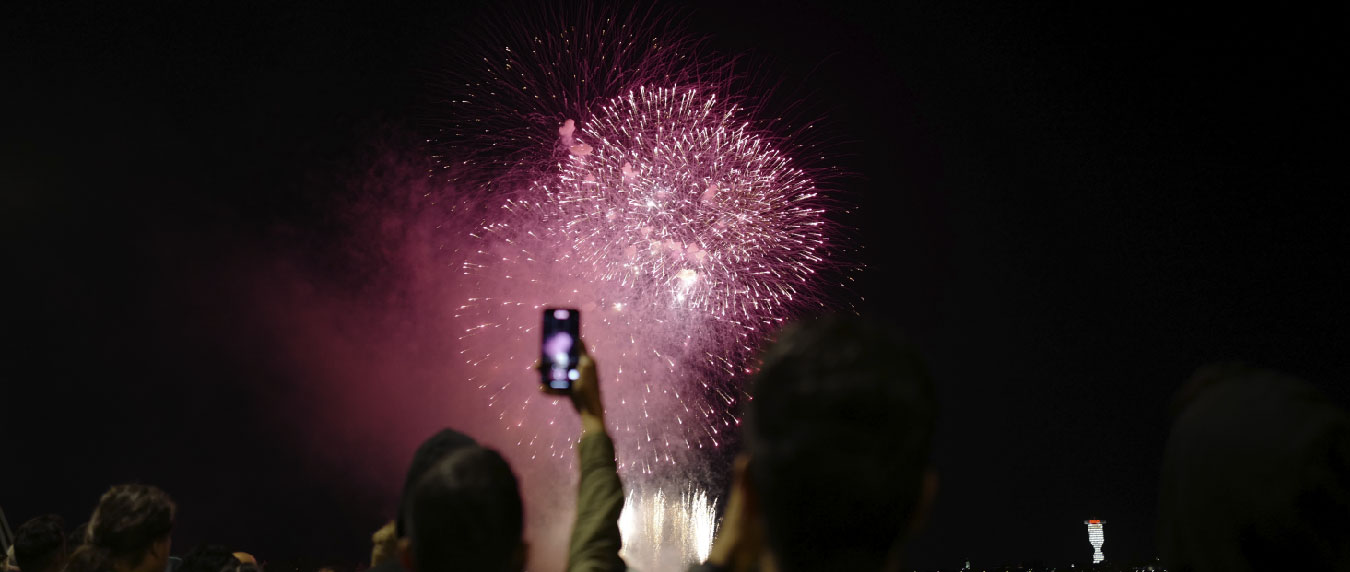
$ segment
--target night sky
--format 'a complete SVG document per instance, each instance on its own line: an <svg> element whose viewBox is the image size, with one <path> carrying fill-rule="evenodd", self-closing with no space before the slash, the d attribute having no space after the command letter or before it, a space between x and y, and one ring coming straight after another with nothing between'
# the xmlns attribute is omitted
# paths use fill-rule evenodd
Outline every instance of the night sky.
<svg viewBox="0 0 1350 572"><path fill-rule="evenodd" d="M932 521L908 552L914 568L1029 561L1062 564L1090 561L1083 519L1106 519L1106 555L1115 560L1152 559L1158 465L1167 431L1168 398L1195 367L1217 359L1238 359L1294 372L1346 402L1347 346L1344 115L1347 36L1343 11L1244 10L1087 3L954 7L941 3L818 4L698 1L683 9L685 28L774 87L767 108L817 118L842 197L857 207L857 233L866 265L855 292L836 295L904 328L925 352L938 383L942 409L935 453L942 484ZM0 177L6 338L0 392L0 503L13 526L47 511L81 523L107 485L134 480L160 485L181 505L175 553L207 540L245 547L265 560L352 566L369 558L369 534L390 516L408 456L421 438L443 424L420 394L437 374L383 365L394 356L435 353L396 308L406 267L369 237L401 232L403 202L381 200L364 182L390 149L411 150L437 118L437 83L477 21L501 12L494 3L300 8L171 5L156 10L48 2L8 9L0 22ZM398 332L369 349L349 330Z"/></svg>

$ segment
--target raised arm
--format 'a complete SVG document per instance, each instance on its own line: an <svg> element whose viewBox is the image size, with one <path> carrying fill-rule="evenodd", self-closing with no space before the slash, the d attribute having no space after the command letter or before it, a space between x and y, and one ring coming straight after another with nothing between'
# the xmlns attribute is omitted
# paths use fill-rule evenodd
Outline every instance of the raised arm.
<svg viewBox="0 0 1350 572"><path fill-rule="evenodd" d="M614 445L605 428L603 407L595 364L583 346L579 366L579 378L572 387L571 400L580 417L582 429L578 450L580 471L576 516L569 545L568 572L621 571L628 568L618 554L622 544L618 523L624 502L623 488L618 475Z"/></svg>

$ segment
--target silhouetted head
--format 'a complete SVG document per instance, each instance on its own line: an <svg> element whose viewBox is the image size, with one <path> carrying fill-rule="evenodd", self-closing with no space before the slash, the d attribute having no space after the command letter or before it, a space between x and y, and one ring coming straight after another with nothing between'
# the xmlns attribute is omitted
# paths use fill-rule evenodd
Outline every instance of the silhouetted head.
<svg viewBox="0 0 1350 572"><path fill-rule="evenodd" d="M17 565L25 572L58 572L64 564L66 551L64 524L60 516L52 514L34 518L26 522L16 530L14 540L14 554Z"/></svg>
<svg viewBox="0 0 1350 572"><path fill-rule="evenodd" d="M517 572L524 569L525 549L523 538L523 508L517 481L509 465L496 451L476 446L460 449L439 462L419 480L409 498L407 517L411 542L411 558L405 557L405 565L416 572L449 572L453 570L471 570L487 572Z"/></svg>
<svg viewBox="0 0 1350 572"><path fill-rule="evenodd" d="M73 554L67 567L67 572L159 572L167 565L171 543L170 538L176 507L166 493L154 486L135 484L114 486L102 496L89 521L86 544Z"/></svg>
<svg viewBox="0 0 1350 572"><path fill-rule="evenodd" d="M1277 372L1223 364L1202 368L1178 394L1174 406L1175 419L1165 452L1161 480L1159 538L1160 554L1169 570L1184 572L1238 572L1264 570L1350 570L1350 440L1350 422L1342 408L1330 402L1309 383Z"/></svg>
<svg viewBox="0 0 1350 572"><path fill-rule="evenodd" d="M478 445L475 440L462 433L447 427L425 440L417 449L407 472L395 521L395 533L399 539L407 536L405 517L408 498L413 488L427 471L448 455L462 448Z"/></svg>
<svg viewBox="0 0 1350 572"><path fill-rule="evenodd" d="M782 571L817 569L876 570L895 562L900 542L916 520L923 492L932 490L929 455L936 414L934 388L923 363L912 346L891 329L853 317L829 317L790 325L764 353L760 370L755 374L745 419L749 478L769 549Z"/></svg>

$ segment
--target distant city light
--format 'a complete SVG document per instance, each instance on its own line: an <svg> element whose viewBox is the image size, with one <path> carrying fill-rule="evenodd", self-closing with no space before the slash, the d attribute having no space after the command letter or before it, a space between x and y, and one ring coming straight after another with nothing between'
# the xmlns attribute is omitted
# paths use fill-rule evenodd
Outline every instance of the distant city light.
<svg viewBox="0 0 1350 572"><path fill-rule="evenodd" d="M1104 543L1104 533L1103 529L1104 521L1092 519L1083 522L1088 526L1089 541L1094 550L1093 560L1093 564L1097 564L1104 561L1104 554L1102 550Z"/></svg>

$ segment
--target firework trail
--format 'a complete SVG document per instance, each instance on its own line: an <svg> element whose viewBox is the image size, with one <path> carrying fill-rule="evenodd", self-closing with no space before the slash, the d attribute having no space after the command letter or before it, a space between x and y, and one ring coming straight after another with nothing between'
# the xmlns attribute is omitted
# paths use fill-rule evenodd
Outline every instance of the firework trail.
<svg viewBox="0 0 1350 572"><path fill-rule="evenodd" d="M787 150L802 146L756 120L755 109L735 94L735 83L724 64L697 56L697 45L651 17L585 13L551 16L531 26L492 31L486 44L494 47L452 83L451 114L438 141L442 168L459 190L455 213L470 220L464 236L452 238L460 274L454 317L462 333L457 341L467 376L524 458L571 465L578 428L569 404L540 394L537 374L529 369L538 353L539 310L550 305L582 309L582 334L599 365L607 418L631 501L625 523L646 545L679 544L664 554L690 560L705 554L715 528L708 496L686 481L671 500L662 491L674 480L697 472L701 452L721 448L735 432L750 357L764 337L797 313L827 305L821 292L842 274L828 196L819 190L819 171L804 167ZM635 523L664 521L677 518L676 531ZM657 549L628 548L636 558L656 558Z"/></svg>

